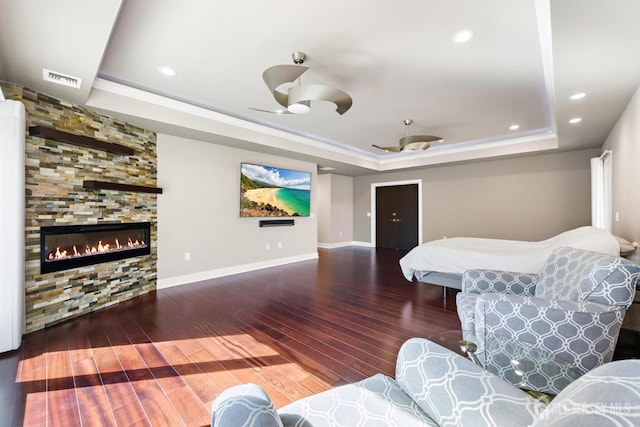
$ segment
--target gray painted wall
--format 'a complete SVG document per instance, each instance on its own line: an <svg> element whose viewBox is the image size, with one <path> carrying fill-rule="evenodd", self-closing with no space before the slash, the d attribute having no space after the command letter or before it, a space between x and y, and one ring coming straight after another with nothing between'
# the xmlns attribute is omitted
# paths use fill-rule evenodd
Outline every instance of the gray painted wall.
<svg viewBox="0 0 640 427"><path fill-rule="evenodd" d="M317 210L318 214L318 241L322 243L330 243L331 227L331 174L323 174L318 176L317 185L318 192L317 196L318 206Z"/></svg>
<svg viewBox="0 0 640 427"><path fill-rule="evenodd" d="M349 242L353 241L353 177L338 175L332 175L331 182L332 193L331 204L332 219L331 228L331 234L334 242Z"/></svg>
<svg viewBox="0 0 640 427"><path fill-rule="evenodd" d="M640 87L633 97L605 142L603 149L612 149L613 171L613 233L623 237L628 240L640 242L640 193L636 176L640 163ZM614 217L617 211L619 215L619 221Z"/></svg>
<svg viewBox="0 0 640 427"><path fill-rule="evenodd" d="M423 241L459 236L527 240L542 240L566 230L591 224L590 170L590 158L600 154L598 149L576 151L435 167L358 177L354 178L354 241L371 242L371 223L367 213L371 211L371 193L370 188L372 183L422 179L423 199Z"/></svg>
<svg viewBox="0 0 640 427"><path fill-rule="evenodd" d="M158 198L158 271L159 287L163 287L250 269L257 266L267 266L298 259L317 257L317 228L316 217L295 218L295 226L258 228L258 218L239 218L240 162L246 162L303 171L312 172L311 191L311 210L313 214L316 209L317 177L315 164L166 135L158 134L157 143L158 167L158 185L163 188L163 193ZM185 252L190 254L191 260L185 261Z"/></svg>

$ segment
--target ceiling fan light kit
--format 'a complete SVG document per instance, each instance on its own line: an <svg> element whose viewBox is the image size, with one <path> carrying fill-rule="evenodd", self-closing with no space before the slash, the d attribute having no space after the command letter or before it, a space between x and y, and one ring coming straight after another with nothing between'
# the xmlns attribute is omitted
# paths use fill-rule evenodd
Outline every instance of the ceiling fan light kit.
<svg viewBox="0 0 640 427"><path fill-rule="evenodd" d="M287 109L290 113L295 114L301 114L308 113L310 110L310 102L308 101L299 101L301 102L294 103L290 103L287 107Z"/></svg>
<svg viewBox="0 0 640 427"><path fill-rule="evenodd" d="M413 123L413 119L405 119L403 122L406 127L407 135L399 139L399 146L383 147L373 144L372 145L373 147L381 149L387 152L401 152L422 151L427 149L431 146L431 142L442 142L445 140L439 136L427 135L409 135L408 127Z"/></svg>
<svg viewBox="0 0 640 427"><path fill-rule="evenodd" d="M336 111L342 115L352 107L352 99L346 92L329 86L316 84L299 84L288 88L285 93L277 89L284 84L289 83L293 83L310 68L303 65L305 58L305 54L301 52L293 52L292 58L295 65L278 65L267 68L263 74L263 79L277 102L284 107L291 113L296 114L302 114L310 111L310 105L311 101L328 101L336 104Z"/></svg>

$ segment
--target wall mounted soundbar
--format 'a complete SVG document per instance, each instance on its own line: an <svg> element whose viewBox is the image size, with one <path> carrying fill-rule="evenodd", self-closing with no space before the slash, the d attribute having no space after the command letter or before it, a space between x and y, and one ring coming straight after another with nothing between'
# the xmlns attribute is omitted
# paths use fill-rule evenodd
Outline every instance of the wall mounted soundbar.
<svg viewBox="0 0 640 427"><path fill-rule="evenodd" d="M259 223L259 227L264 227L283 226L293 226L294 224L294 220L292 219L282 219L278 220L260 220Z"/></svg>

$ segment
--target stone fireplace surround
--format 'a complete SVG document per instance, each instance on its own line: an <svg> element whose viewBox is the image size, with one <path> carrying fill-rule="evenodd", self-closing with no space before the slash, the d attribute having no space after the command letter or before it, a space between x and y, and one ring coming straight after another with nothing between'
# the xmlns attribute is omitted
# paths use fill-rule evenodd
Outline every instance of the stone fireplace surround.
<svg viewBox="0 0 640 427"><path fill-rule="evenodd" d="M25 159L26 213L26 237L25 298L26 332L32 332L66 319L88 313L155 290L157 277L157 194L125 190L83 188L83 181L110 182L135 186L157 187L156 134L97 113L88 109L59 100L15 84L0 82L5 98L21 101L25 105L27 120L26 127L43 126L132 148L134 154L126 155L73 145L27 134ZM150 254L125 259L49 273L40 273L40 228L54 226L123 223L150 222Z"/></svg>

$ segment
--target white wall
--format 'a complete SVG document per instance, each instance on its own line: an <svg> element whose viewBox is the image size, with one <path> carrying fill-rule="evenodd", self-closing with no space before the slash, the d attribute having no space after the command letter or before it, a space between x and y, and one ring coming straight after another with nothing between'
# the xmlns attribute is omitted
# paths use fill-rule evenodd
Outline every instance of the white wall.
<svg viewBox="0 0 640 427"><path fill-rule="evenodd" d="M157 142L158 166L158 185L164 189L158 197L158 287L161 288L276 265L308 259L317 258L317 224L316 217L294 218L295 226L258 228L258 218L239 218L240 182L240 162L246 162L303 171L312 173L311 200L311 212L315 213L317 206L317 185L316 164L262 154L158 133ZM185 252L190 254L190 261L185 261Z"/></svg>
<svg viewBox="0 0 640 427"><path fill-rule="evenodd" d="M630 241L640 242L640 191L637 176L640 166L640 88L639 88L604 143L603 149L612 149L613 171L613 234L621 236ZM619 215L619 221L616 221L616 211Z"/></svg>

